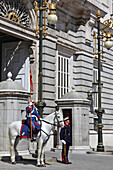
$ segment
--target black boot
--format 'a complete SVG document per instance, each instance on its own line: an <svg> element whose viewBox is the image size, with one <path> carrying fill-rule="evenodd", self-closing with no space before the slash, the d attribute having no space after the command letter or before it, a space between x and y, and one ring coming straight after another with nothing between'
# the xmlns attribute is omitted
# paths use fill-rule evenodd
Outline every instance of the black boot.
<svg viewBox="0 0 113 170"><path fill-rule="evenodd" d="M35 134L36 134L36 130L34 130L32 131L32 135L31 142L32 142L36 141Z"/></svg>
<svg viewBox="0 0 113 170"><path fill-rule="evenodd" d="M37 140L35 139L37 138L33 137L31 138L31 142L33 142Z"/></svg>

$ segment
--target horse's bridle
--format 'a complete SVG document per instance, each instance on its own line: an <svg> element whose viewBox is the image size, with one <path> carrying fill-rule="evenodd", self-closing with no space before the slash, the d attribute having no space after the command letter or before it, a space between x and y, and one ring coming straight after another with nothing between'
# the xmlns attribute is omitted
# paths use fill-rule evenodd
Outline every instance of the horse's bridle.
<svg viewBox="0 0 113 170"><path fill-rule="evenodd" d="M58 118L56 111L55 113L54 122L56 118L57 122L57 124L53 123L51 123L45 120L40 120L48 124L55 126L60 127L60 122L64 122L64 120L59 121ZM48 137L48 139L50 135L49 135L44 131L41 129L41 131L43 131Z"/></svg>
<svg viewBox="0 0 113 170"><path fill-rule="evenodd" d="M57 127L60 127L60 123L63 122L64 122L64 120L60 120L59 122L58 117L55 111L55 118L53 118L57 120Z"/></svg>

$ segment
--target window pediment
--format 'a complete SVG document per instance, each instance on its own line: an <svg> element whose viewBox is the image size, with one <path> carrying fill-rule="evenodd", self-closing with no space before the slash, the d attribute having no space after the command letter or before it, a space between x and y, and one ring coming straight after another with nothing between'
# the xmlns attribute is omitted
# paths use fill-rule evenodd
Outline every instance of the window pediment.
<svg viewBox="0 0 113 170"><path fill-rule="evenodd" d="M22 0L0 0L0 16L7 18L8 18L8 19L23 25L29 27L30 25L30 20L29 15L27 9L26 9L24 4Z"/></svg>

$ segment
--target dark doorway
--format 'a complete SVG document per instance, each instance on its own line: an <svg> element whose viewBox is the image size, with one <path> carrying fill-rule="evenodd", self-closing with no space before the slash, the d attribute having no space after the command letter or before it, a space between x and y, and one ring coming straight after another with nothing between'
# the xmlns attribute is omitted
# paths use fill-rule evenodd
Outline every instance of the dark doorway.
<svg viewBox="0 0 113 170"><path fill-rule="evenodd" d="M63 118L67 117L68 116L69 116L70 124L70 128L71 142L71 147L72 145L72 109L63 109Z"/></svg>
<svg viewBox="0 0 113 170"><path fill-rule="evenodd" d="M7 80L7 76L8 72L11 72L12 74L12 80L15 81L20 84L28 91L30 90L30 78L29 80L30 74L29 76L30 62L29 63L30 56L29 49L30 43L29 41L25 41L19 38L17 38L13 36L9 35L5 33L0 32L0 83L1 81L5 81Z"/></svg>

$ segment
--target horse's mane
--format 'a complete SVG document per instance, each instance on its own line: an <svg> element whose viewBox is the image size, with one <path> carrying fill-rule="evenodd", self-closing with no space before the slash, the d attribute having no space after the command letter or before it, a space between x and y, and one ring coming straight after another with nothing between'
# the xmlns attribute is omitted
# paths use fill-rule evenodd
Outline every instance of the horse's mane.
<svg viewBox="0 0 113 170"><path fill-rule="evenodd" d="M43 119L47 121L51 116L55 114L55 112L54 112L50 114L43 118Z"/></svg>

